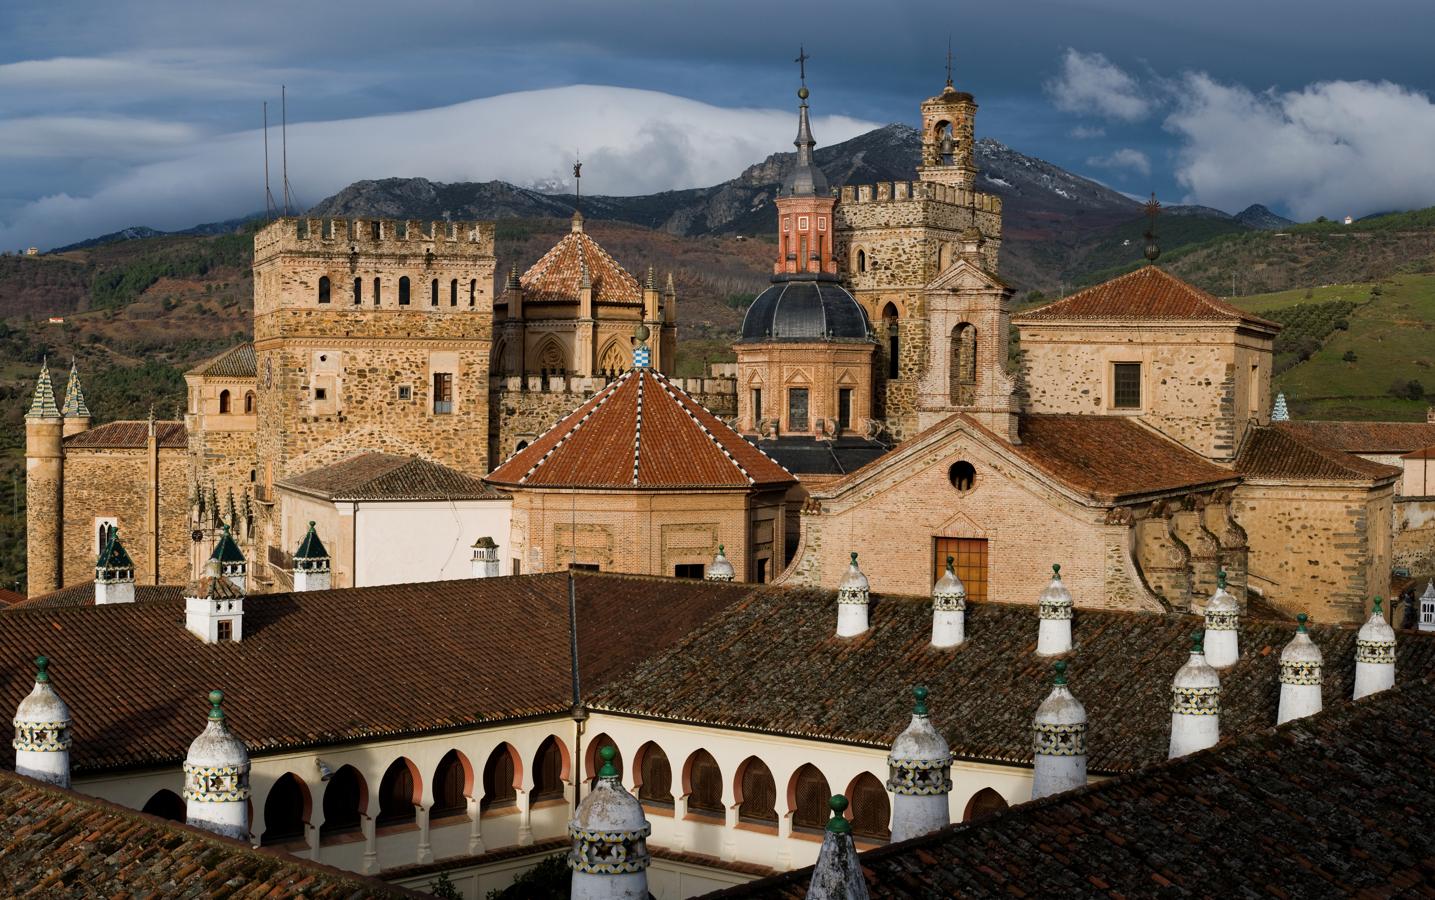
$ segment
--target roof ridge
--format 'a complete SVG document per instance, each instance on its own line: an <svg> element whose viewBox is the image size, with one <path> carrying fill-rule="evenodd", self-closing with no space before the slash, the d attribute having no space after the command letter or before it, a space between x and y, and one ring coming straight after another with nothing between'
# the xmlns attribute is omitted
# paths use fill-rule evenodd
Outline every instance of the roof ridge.
<svg viewBox="0 0 1435 900"><path fill-rule="evenodd" d="M639 484L639 468L641 456L641 448L644 376L646 369L629 371L638 371L636 404L634 428L632 483L635 485Z"/></svg>
<svg viewBox="0 0 1435 900"><path fill-rule="evenodd" d="M620 387L628 381L636 370L630 369L625 374L596 394L593 399L597 401L587 412L572 425L564 435L529 468L519 480L518 484L523 484L552 456L565 444L568 439L582 427L611 397L615 395ZM561 420L537 438L534 443L538 442L560 426L563 420Z"/></svg>
<svg viewBox="0 0 1435 900"><path fill-rule="evenodd" d="M665 377L660 377L659 384L677 405L702 432L709 440L746 479L750 485L755 483L755 479L751 474L733 455L730 451L697 417L676 395L673 388Z"/></svg>

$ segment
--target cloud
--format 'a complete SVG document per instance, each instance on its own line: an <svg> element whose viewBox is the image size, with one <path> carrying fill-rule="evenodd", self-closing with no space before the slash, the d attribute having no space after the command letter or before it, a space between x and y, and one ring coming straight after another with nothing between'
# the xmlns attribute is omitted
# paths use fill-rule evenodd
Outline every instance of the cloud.
<svg viewBox="0 0 1435 900"><path fill-rule="evenodd" d="M1143 176L1148 176L1152 173L1150 160L1146 153L1132 148L1123 148L1105 156L1094 156L1087 159L1087 165L1103 168L1114 169L1129 169Z"/></svg>
<svg viewBox="0 0 1435 900"><path fill-rule="evenodd" d="M1056 107L1063 111L1129 122L1140 121L1151 112L1153 105L1136 79L1114 64L1101 53L1083 53L1069 47L1062 56L1060 75L1046 82L1044 87Z"/></svg>
<svg viewBox="0 0 1435 900"><path fill-rule="evenodd" d="M1224 208L1240 208L1254 201L1283 206L1299 219L1435 206L1435 107L1427 95L1390 82L1334 81L1312 84L1300 90L1254 92L1242 86L1222 84L1205 73L1187 73L1182 79L1176 108L1165 120L1166 129L1181 138L1175 175L1193 202Z"/></svg>
<svg viewBox="0 0 1435 900"><path fill-rule="evenodd" d="M202 136L197 129L186 124L125 117L38 116L0 120L0 159L47 159L66 158L86 160L95 157L98 148L109 158L152 157L156 151L173 148L192 143Z"/></svg>
<svg viewBox="0 0 1435 900"><path fill-rule="evenodd" d="M660 92L601 86L574 86L501 95L427 110L289 126L289 177L304 202L311 204L359 179L421 176L437 181L507 181L523 185L564 177L576 150L584 156L584 193L635 194L710 185L732 177L770 153L790 149L797 122L794 110L718 107ZM129 167L86 196L57 193L24 204L0 225L0 247L31 245L50 247L140 223L168 230L231 217L263 207L261 136L256 130L210 137L164 153L163 158ZM813 128L822 143L836 143L874 128L877 124L837 115L816 118ZM277 136L271 131L271 157Z"/></svg>
<svg viewBox="0 0 1435 900"><path fill-rule="evenodd" d="M1083 126L1077 126L1069 132L1070 136L1075 139L1082 140L1102 138L1106 135L1105 129L1101 127Z"/></svg>

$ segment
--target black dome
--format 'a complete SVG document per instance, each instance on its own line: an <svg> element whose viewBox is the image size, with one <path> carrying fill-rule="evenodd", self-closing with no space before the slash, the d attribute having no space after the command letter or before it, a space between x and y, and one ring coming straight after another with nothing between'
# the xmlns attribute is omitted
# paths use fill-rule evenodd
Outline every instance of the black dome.
<svg viewBox="0 0 1435 900"><path fill-rule="evenodd" d="M834 279L797 278L789 277L777 279L755 299L746 312L739 342L812 342L835 341L849 342L870 340L867 315L862 306Z"/></svg>

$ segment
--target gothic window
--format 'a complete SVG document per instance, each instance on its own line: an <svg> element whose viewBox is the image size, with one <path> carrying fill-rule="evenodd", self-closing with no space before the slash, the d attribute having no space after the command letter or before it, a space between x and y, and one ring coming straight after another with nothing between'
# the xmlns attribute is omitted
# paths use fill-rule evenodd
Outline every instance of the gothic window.
<svg viewBox="0 0 1435 900"><path fill-rule="evenodd" d="M451 414L453 410L453 375L449 373L433 373L433 414Z"/></svg>
<svg viewBox="0 0 1435 900"><path fill-rule="evenodd" d="M162 789L156 792L144 805L142 812L172 821L181 822L186 821L186 804L180 796L169 790Z"/></svg>
<svg viewBox="0 0 1435 900"><path fill-rule="evenodd" d="M534 802L550 799L561 799L564 795L564 770L562 750L556 737L550 735L540 746L534 757L534 783L531 796Z"/></svg>
<svg viewBox="0 0 1435 900"><path fill-rule="evenodd" d="M458 279L452 279L450 286L450 306L455 308L458 304Z"/></svg>
<svg viewBox="0 0 1435 900"><path fill-rule="evenodd" d="M471 307L476 305L476 279L471 279L469 284L468 295L468 305Z"/></svg>
<svg viewBox="0 0 1435 900"><path fill-rule="evenodd" d="M878 779L870 773L863 773L854 780L848 791L849 810L854 836L875 841L889 841L891 836L889 827L890 805L886 789Z"/></svg>
<svg viewBox="0 0 1435 900"><path fill-rule="evenodd" d="M431 292L430 305L435 307L439 305L439 280L435 277L431 282Z"/></svg>
<svg viewBox="0 0 1435 900"><path fill-rule="evenodd" d="M621 777L623 770L623 758L615 742L606 734L599 734L589 742L587 750L587 764L589 783L590 787L596 783L598 774L603 765L602 759L598 752L605 746L611 746L614 750L613 764Z"/></svg>
<svg viewBox="0 0 1435 900"><path fill-rule="evenodd" d="M244 400L244 414L254 414L255 410L256 397L254 392L246 392Z"/></svg>
<svg viewBox="0 0 1435 900"><path fill-rule="evenodd" d="M469 776L467 761L455 750L450 750L439 762L434 775L434 801L430 815L434 819L467 814Z"/></svg>
<svg viewBox="0 0 1435 900"><path fill-rule="evenodd" d="M516 777L515 754L511 745L506 743L499 745L490 755L483 770L483 796L480 803L481 811L487 811L491 808L501 808L513 806L516 801Z"/></svg>
<svg viewBox="0 0 1435 900"><path fill-rule="evenodd" d="M330 303L331 297L331 284L330 279L326 276L321 276L318 283L318 295L317 302L321 304L326 304Z"/></svg>
<svg viewBox="0 0 1435 900"><path fill-rule="evenodd" d="M221 390L219 397L219 410L220 414L229 414L231 411L231 395L229 390Z"/></svg>
<svg viewBox="0 0 1435 900"><path fill-rule="evenodd" d="M896 379L900 377L899 340L899 315L896 306L889 302L884 307L882 314L884 328L887 334L887 352L888 379Z"/></svg>
<svg viewBox="0 0 1435 900"><path fill-rule="evenodd" d="M969 599L979 602L988 599L988 543L986 539L936 537L934 541L934 550L932 566L934 583L945 570L945 560L950 555L954 560L954 571L964 584Z"/></svg>
<svg viewBox="0 0 1435 900"><path fill-rule="evenodd" d="M266 829L261 836L261 845L283 844L303 840L305 836L305 825L310 805L308 791L293 773L286 773L273 784L265 800L264 813Z"/></svg>
<svg viewBox="0 0 1435 900"><path fill-rule="evenodd" d="M751 757L741 765L739 780L739 821L771 825L775 826L777 822L775 782L768 767L758 757Z"/></svg>
<svg viewBox="0 0 1435 900"><path fill-rule="evenodd" d="M416 817L415 808L418 793L412 765L407 759L401 757L393 762L385 772L380 785L379 808L376 824L379 827L412 823Z"/></svg>
<svg viewBox="0 0 1435 900"><path fill-rule="evenodd" d="M980 818L1005 810L1009 806L1004 798L992 788L984 788L973 795L966 808L963 821L969 821Z"/></svg>
<svg viewBox="0 0 1435 900"><path fill-rule="evenodd" d="M398 305L410 305L410 280L408 276L403 276L399 279L398 290Z"/></svg>
<svg viewBox="0 0 1435 900"><path fill-rule="evenodd" d="M566 370L566 359L561 345L556 341L550 340L542 348L539 358L539 365L542 371L549 374L564 374Z"/></svg>
<svg viewBox="0 0 1435 900"><path fill-rule="evenodd" d="M688 763L688 811L711 815L724 816L725 812L722 800L723 782L720 768L709 752L700 749L693 754Z"/></svg>
<svg viewBox="0 0 1435 900"><path fill-rule="evenodd" d="M951 340L950 377L950 400L953 405L969 405L975 402L977 373L976 368L977 341L976 328L970 323L963 322L953 329Z"/></svg>
<svg viewBox="0 0 1435 900"><path fill-rule="evenodd" d="M362 303L362 297L363 283L361 278L356 277L353 282L353 304L358 305Z"/></svg>
<svg viewBox="0 0 1435 900"><path fill-rule="evenodd" d="M806 432L809 427L809 393L807 388L788 388L788 423L787 427L789 432L798 433Z"/></svg>
<svg viewBox="0 0 1435 900"><path fill-rule="evenodd" d="M638 787L638 798L646 804L671 807L673 803L671 768L666 754L656 743L648 742L639 751L638 775L640 779Z"/></svg>
<svg viewBox="0 0 1435 900"><path fill-rule="evenodd" d="M823 831L830 816L829 802L831 795L826 779L813 764L805 764L794 774L793 788L791 794L794 830L817 832Z"/></svg>
<svg viewBox="0 0 1435 900"><path fill-rule="evenodd" d="M335 772L325 787L323 801L324 820L320 828L321 839L358 831L366 802L366 789L361 775L353 766L345 765Z"/></svg>
<svg viewBox="0 0 1435 900"><path fill-rule="evenodd" d="M379 306L381 301L381 279L378 275L373 280L373 305Z"/></svg>
<svg viewBox="0 0 1435 900"><path fill-rule="evenodd" d="M608 344L603 353L600 362L600 371L604 374L618 374L627 369L627 356L616 340Z"/></svg>
<svg viewBox="0 0 1435 900"><path fill-rule="evenodd" d="M1140 409L1142 404L1141 391L1141 363L1113 363L1113 407L1120 409Z"/></svg>
<svg viewBox="0 0 1435 900"><path fill-rule="evenodd" d="M952 251L950 243L945 242L939 245L938 252L937 266L938 272L944 271L952 264Z"/></svg>

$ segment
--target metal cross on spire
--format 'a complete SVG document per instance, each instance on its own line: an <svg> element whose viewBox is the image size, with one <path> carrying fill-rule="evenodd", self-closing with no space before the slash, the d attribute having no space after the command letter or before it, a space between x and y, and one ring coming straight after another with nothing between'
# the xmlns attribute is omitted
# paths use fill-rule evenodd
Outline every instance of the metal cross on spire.
<svg viewBox="0 0 1435 900"><path fill-rule="evenodd" d="M953 87L952 70L952 46L951 35L949 32L948 41L948 45L946 59L946 87Z"/></svg>
<svg viewBox="0 0 1435 900"><path fill-rule="evenodd" d="M800 76L803 87L805 85L805 62L812 57L805 53L804 45L800 45L799 57L794 60L800 67Z"/></svg>
<svg viewBox="0 0 1435 900"><path fill-rule="evenodd" d="M573 165L573 174L575 182L575 205L581 212L581 168L582 164L578 153L575 150L575 159Z"/></svg>

